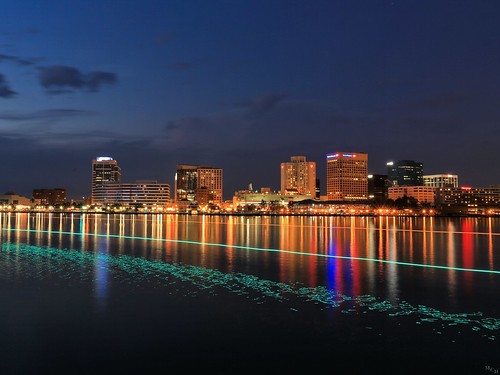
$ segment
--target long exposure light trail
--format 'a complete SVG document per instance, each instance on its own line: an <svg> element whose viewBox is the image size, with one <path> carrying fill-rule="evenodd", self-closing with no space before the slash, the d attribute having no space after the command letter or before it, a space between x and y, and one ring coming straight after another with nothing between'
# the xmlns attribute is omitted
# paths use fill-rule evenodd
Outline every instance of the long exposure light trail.
<svg viewBox="0 0 500 375"><path fill-rule="evenodd" d="M135 236L81 232L53 231L29 229L2 228L3 231L14 231L32 233L40 233L84 236L131 239L136 240L143 240L194 245L238 249L265 252L283 253L288 254L322 258L331 258L336 259L360 261L416 267L437 269L446 270L471 272L493 274L500 274L500 270L491 270L470 268L454 267L439 265L406 262L394 261L383 259L325 254L311 253L282 249L253 247L248 246L196 241L175 239Z"/></svg>
<svg viewBox="0 0 500 375"><path fill-rule="evenodd" d="M399 233L407 232L420 233L427 233L431 232L434 234L450 234L460 235L467 234L489 236L500 236L500 233L494 232L462 231L455 231L436 229L438 230L430 229L415 229L382 227L373 227L369 230L379 231L383 231L395 229ZM230 224L232 225L239 226L245 225L243 226L260 227L262 226L277 227L284 225L280 223L262 223L264 222L259 223L239 222L236 220ZM367 231L366 227L346 225L328 225L328 228L337 229L353 230L362 231ZM287 223L287 227L292 228L303 228L316 229L316 226L304 224L296 225L298 224ZM198 215L196 220L191 219L185 220L179 220L180 222L185 223L201 224L202 220ZM145 217L134 218L134 220L144 222L148 221L148 217L152 217L156 214L144 214ZM313 217L321 221L330 219L332 217L326 216ZM216 224L222 226L228 224L225 222L221 222ZM398 217L383 217L392 220ZM124 221L132 221L129 218L125 218ZM371 219L368 217L360 217L363 219ZM239 216L240 218L244 218L244 216ZM373 218L377 220L381 218Z"/></svg>
<svg viewBox="0 0 500 375"><path fill-rule="evenodd" d="M223 290L233 293L260 305L273 300L289 304L291 310L297 312L301 307L293 297L331 309L340 309L342 314L356 315L375 312L393 318L413 319L417 325L430 325L435 327L436 334L441 334L443 329L463 329L468 326L484 338L495 342L500 326L500 319L489 316L482 312L448 312L421 304L414 305L404 300L391 300L368 294L350 296L324 286L306 287L301 283L277 282L242 272L227 273L214 269L186 264L134 257L125 254L115 255L68 250L62 251L56 248L17 244L5 243L0 246L0 266L2 261L11 262L15 259L16 272L43 280L51 277L53 272L63 280L71 281L77 273L81 281L92 280L97 290L101 282L107 285L109 279L100 280L95 273L96 267L111 278L125 281L129 288L137 288L145 281L160 287L169 287L169 294L186 297L195 297L208 291L212 297L217 297ZM96 292L97 301L100 305L107 296Z"/></svg>
<svg viewBox="0 0 500 375"><path fill-rule="evenodd" d="M462 234L481 235L496 236L500 236L500 233L496 233L471 231L460 231L438 230L431 229L426 230L422 229L415 229L395 228L385 227L381 228L377 227L369 228L369 230L379 231L394 230L399 233L405 232L422 233L427 233L431 232L434 234L454 234L458 235ZM280 227L282 224L277 223L238 223L236 222L231 225L260 226ZM337 229L345 229L352 230L365 231L368 229L365 227L351 226L328 226L328 228ZM314 229L318 227L310 225L305 225L287 224L287 227L292 228L307 228ZM193 223L201 224L201 221L190 221ZM223 225L226 223L219 223L219 225Z"/></svg>

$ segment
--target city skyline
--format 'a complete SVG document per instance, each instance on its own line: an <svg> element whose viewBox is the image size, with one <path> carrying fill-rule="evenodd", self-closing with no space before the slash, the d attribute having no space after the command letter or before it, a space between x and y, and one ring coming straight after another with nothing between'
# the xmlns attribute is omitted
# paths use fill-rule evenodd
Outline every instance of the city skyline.
<svg viewBox="0 0 500 375"><path fill-rule="evenodd" d="M211 200L219 204L225 201L229 201L239 192L252 190L256 192L263 190L275 194L305 196L309 196L314 199L353 200L362 200L369 199L368 192L369 181L373 176L384 177L385 184L390 181L392 186L399 186L397 180L392 181L396 177L389 174L372 174L368 168L368 154L349 151L336 151L338 152L325 154L327 164L324 171L327 177L323 183L323 188L319 190L321 197L316 197L319 179L316 178L316 161L307 161L307 156L290 155L290 161L282 162L277 172L281 178L281 185L279 189L268 186L262 186L258 187L251 183L238 190L223 193L223 169L215 166L184 164L176 164L176 170L173 181L146 179L133 181L129 180L123 181L121 163L111 156L97 156L92 161L92 169L89 194L81 197L74 197L68 193L68 200L85 200L94 201L96 191L103 195L102 187L107 184L111 187L119 189L123 186L145 184L168 186L168 194L172 201L198 201L197 196L212 196ZM442 173L444 174L424 174L421 181L405 185L412 186L430 186L439 187L448 186L459 187L457 174ZM65 186L53 187L44 186L31 189L34 197L36 191L54 191L63 190L66 198L66 190ZM32 194L22 194L12 191L5 194L14 194L28 197ZM386 166L389 173L395 162L388 162ZM411 160L398 160L397 163L416 163ZM342 163L341 167L333 166L332 161ZM293 188L282 188L291 184L300 184ZM420 167L420 173L423 173L423 164L416 162ZM485 186L472 186L476 188L489 188ZM498 188L498 184L489 186ZM92 203L104 203L99 200ZM289 171L284 174L284 167ZM340 172L344 169L348 174ZM347 196L342 195L348 191ZM464 188L470 189L471 185ZM205 191L199 191L200 187ZM300 189L296 187L303 185Z"/></svg>
<svg viewBox="0 0 500 375"><path fill-rule="evenodd" d="M5 0L0 18L0 153L3 165L0 192L13 191L27 196L36 188L64 187L72 198L90 195L88 161L100 155L112 155L124 167L124 181L149 179L168 182L172 187L177 162L217 166L225 170L223 190L226 196L249 185L280 187L279 165L294 155L303 155L317 163L317 176L325 193L326 169L325 155L338 149L370 154L369 173L385 173L385 163L392 160L417 160L424 164L425 174L453 173L460 176L461 185L485 186L499 183L500 160L497 156L500 88L500 52L496 46L500 31L496 15L500 9L498 1L425 1L385 2L295 1L208 2L198 1L132 1L20 2Z"/></svg>

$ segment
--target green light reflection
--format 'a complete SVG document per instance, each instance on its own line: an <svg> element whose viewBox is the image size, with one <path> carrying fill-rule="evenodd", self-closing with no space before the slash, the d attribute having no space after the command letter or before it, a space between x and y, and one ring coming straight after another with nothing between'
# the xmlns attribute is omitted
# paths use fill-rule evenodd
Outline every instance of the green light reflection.
<svg viewBox="0 0 500 375"><path fill-rule="evenodd" d="M73 235L100 237L141 240L186 244L201 246L217 247L255 251L283 253L297 255L324 258L333 258L337 259L362 261L407 266L436 269L472 272L494 274L500 274L500 270L493 270L445 266L441 265L427 264L407 262L395 261L383 259L360 257L347 256L327 254L302 252L290 250L269 248L265 248L237 245L231 245L220 243L216 243L196 241L173 239L122 235L110 234L90 233L86 232L82 233L60 231L36 230L30 229L6 228L2 228L3 231L16 231L36 233L43 233Z"/></svg>
<svg viewBox="0 0 500 375"><path fill-rule="evenodd" d="M96 266L103 268L110 277L111 282L124 283L132 289L143 288L145 284L168 287L170 295L174 293L186 297L195 297L201 293L208 293L215 296L221 291L227 291L251 300L260 305L271 300L291 304L290 310L295 312L299 311L304 302L310 302L328 309L341 309L341 314L382 313L390 317L412 316L416 324L440 325L440 328L457 326L468 327L474 332L481 332L483 337L492 340L496 340L496 332L500 330L500 318L484 317L482 312L464 313L448 313L422 305L414 306L403 300L390 301L371 295L347 296L322 286L314 287L305 287L300 283L282 283L261 279L255 276L241 273L227 273L203 267L152 260L124 255L115 255L46 247L40 247L24 244L2 243L0 255L0 278L5 278L5 273L13 270L17 277L40 279L57 278L80 282L84 281L97 282L94 270ZM294 305L295 299L299 299L299 305Z"/></svg>

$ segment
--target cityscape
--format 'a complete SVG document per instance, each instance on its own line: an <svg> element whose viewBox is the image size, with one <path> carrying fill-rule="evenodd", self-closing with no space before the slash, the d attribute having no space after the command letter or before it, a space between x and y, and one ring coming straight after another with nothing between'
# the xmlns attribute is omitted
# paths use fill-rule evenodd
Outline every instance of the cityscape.
<svg viewBox="0 0 500 375"><path fill-rule="evenodd" d="M91 192L88 197L80 200L68 200L65 187L33 189L33 197L23 197L11 192L0 196L1 209L5 211L110 212L122 212L234 214L274 214L337 215L457 215L461 216L474 215L492 216L500 214L500 185L485 187L460 186L458 175L448 173L429 175L424 174L423 163L412 160L400 160L387 162L387 174L369 174L368 163L368 154L355 152L337 152L326 155L326 194L322 194L321 183L316 174L316 162L307 160L306 156L291 156L289 161L281 162L280 173L281 185L278 191L265 186L255 190L250 183L248 189L236 191L231 200L223 200L223 168L185 164L177 164L173 187L167 183L154 180L140 180L133 182L121 182L121 168L118 161L109 156L98 157L92 161Z"/></svg>
<svg viewBox="0 0 500 375"><path fill-rule="evenodd" d="M0 338L0 374L83 375L234 374L499 374L500 370L500 42L500 0L70 0L2 0L0 10Z"/></svg>

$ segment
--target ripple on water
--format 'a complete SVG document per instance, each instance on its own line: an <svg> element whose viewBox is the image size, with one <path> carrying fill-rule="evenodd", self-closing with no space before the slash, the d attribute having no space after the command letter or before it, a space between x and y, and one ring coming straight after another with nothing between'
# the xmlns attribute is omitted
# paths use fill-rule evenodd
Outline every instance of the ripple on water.
<svg viewBox="0 0 500 375"><path fill-rule="evenodd" d="M240 273L226 273L213 269L178 263L170 263L125 255L113 255L65 249L59 249L21 244L3 243L1 249L0 277L5 278L25 277L39 279L43 279L55 277L67 280L96 281L96 267L115 281L128 284L132 287L140 287L145 283L173 287L182 295L192 297L204 291L217 296L217 289L221 288L261 304L270 299L282 302L292 303L291 296L331 309L339 309L345 314L376 312L392 317L411 316L417 324L431 324L450 327L457 326L469 327L473 332L482 332L481 336L494 341L500 328L500 318L484 317L482 312L463 313L449 313L422 305L415 306L401 300L391 301L370 295L348 296L322 286L312 287L305 287L299 283L283 283L262 279L256 276ZM289 307L293 311L298 311L296 307ZM189 284L189 288L181 287Z"/></svg>

